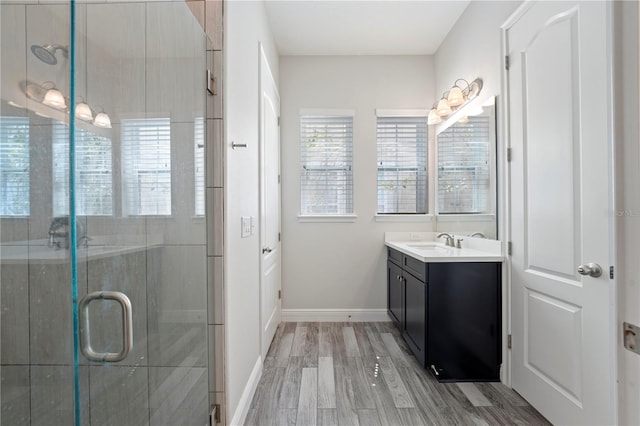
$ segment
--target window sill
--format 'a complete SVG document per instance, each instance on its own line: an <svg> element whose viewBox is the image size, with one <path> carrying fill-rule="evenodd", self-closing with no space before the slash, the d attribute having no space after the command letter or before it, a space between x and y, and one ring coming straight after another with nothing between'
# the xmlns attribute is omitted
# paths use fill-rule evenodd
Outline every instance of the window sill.
<svg viewBox="0 0 640 426"><path fill-rule="evenodd" d="M298 222L303 223L349 223L356 222L358 216L354 214L352 215L315 215L317 216L309 215L298 215Z"/></svg>
<svg viewBox="0 0 640 426"><path fill-rule="evenodd" d="M410 222L414 223L418 222L425 223L432 222L433 218L433 215L427 214L375 214L375 222Z"/></svg>

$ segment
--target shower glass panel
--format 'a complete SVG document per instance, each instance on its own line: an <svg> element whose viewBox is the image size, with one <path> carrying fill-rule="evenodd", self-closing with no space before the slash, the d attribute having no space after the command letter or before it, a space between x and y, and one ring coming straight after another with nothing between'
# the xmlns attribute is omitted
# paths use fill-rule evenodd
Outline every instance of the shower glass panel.
<svg viewBox="0 0 640 426"><path fill-rule="evenodd" d="M1 88L0 115L0 375L1 425L204 425L209 421L208 356L204 179L205 55L205 35L185 2L168 2L20 4L0 1Z"/></svg>

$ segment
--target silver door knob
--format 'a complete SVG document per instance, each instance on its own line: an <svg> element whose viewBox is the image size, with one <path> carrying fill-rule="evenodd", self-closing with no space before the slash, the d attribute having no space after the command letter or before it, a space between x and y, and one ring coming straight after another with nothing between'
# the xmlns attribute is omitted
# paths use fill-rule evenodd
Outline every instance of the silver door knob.
<svg viewBox="0 0 640 426"><path fill-rule="evenodd" d="M578 273L582 275L594 277L600 277L602 274L602 269L599 264L593 263L588 263L586 264L580 265L578 268Z"/></svg>

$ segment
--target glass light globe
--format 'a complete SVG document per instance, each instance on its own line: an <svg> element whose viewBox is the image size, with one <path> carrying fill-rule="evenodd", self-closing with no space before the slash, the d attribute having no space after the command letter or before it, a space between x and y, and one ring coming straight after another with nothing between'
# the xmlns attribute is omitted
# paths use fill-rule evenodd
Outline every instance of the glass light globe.
<svg viewBox="0 0 640 426"><path fill-rule="evenodd" d="M105 113L103 112L99 112L96 116L93 122L94 125L98 127L107 128L111 128L111 122L109 116Z"/></svg>
<svg viewBox="0 0 640 426"><path fill-rule="evenodd" d="M66 102L62 94L58 89L52 88L47 91L43 100L42 103L57 109L66 109Z"/></svg>
<svg viewBox="0 0 640 426"><path fill-rule="evenodd" d="M442 117L443 116L448 116L452 111L447 99L443 98L438 102L438 104L436 110L437 110L437 114Z"/></svg>
<svg viewBox="0 0 640 426"><path fill-rule="evenodd" d="M91 121L93 118L93 114L88 104L82 102L78 104L77 103L75 113L76 117L82 120L87 121Z"/></svg>

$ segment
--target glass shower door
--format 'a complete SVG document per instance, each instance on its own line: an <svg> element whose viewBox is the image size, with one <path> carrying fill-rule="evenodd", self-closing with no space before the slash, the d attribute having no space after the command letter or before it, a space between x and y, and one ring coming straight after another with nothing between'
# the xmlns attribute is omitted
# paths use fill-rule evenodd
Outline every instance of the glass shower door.
<svg viewBox="0 0 640 426"><path fill-rule="evenodd" d="M204 207L205 35L184 2L155 2L58 4L22 4L0 2L2 60L1 64L0 173L1 349L1 425L205 425L209 414L206 252Z"/></svg>
<svg viewBox="0 0 640 426"><path fill-rule="evenodd" d="M32 425L73 424L86 408L77 396L81 385L88 383L87 368L80 365L75 346L77 339L74 324L74 285L86 278L86 269L75 260L78 251L76 222L67 209L64 213L53 205L69 190L56 177L69 176L69 161L54 162L54 150L70 152L70 137L61 138L57 130L69 126L70 97L73 92L71 73L72 44L71 39L71 4L65 3L42 5L1 2L0 7L0 39L2 59L0 69L0 276L1 332L0 371L1 423L9 425Z"/></svg>

